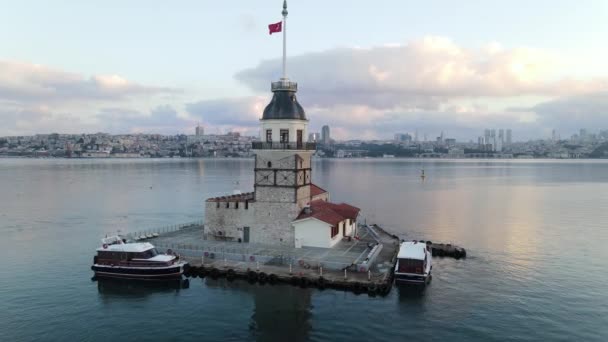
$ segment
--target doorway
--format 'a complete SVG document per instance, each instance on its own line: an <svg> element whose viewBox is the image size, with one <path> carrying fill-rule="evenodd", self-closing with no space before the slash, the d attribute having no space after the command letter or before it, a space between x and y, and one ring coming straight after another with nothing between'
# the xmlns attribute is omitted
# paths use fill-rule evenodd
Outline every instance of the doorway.
<svg viewBox="0 0 608 342"><path fill-rule="evenodd" d="M297 130L297 145L298 149L302 148L303 140L303 130Z"/></svg>
<svg viewBox="0 0 608 342"><path fill-rule="evenodd" d="M248 243L250 239L250 227L244 227L243 230L243 242Z"/></svg>

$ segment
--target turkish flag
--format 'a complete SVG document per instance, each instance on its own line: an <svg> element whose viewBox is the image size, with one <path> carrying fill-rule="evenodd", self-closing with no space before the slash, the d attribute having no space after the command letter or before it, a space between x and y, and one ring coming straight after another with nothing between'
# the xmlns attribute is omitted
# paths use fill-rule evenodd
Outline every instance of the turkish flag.
<svg viewBox="0 0 608 342"><path fill-rule="evenodd" d="M268 26L269 30L269 34L275 33L278 32L282 32L282 22L277 22L279 23L269 24Z"/></svg>

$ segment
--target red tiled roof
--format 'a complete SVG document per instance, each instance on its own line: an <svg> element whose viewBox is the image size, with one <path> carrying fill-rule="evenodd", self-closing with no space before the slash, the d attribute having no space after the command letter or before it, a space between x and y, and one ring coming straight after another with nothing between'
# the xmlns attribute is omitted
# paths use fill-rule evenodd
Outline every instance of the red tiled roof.
<svg viewBox="0 0 608 342"><path fill-rule="evenodd" d="M324 193L327 193L327 191L316 185L311 183L310 186L311 196L315 196L320 195Z"/></svg>
<svg viewBox="0 0 608 342"><path fill-rule="evenodd" d="M345 203L337 204L328 202L321 200L315 200L310 203L310 210L304 209L302 211L296 220L299 220L311 217L322 221L334 226L346 219L350 219L355 220L357 217L360 209Z"/></svg>

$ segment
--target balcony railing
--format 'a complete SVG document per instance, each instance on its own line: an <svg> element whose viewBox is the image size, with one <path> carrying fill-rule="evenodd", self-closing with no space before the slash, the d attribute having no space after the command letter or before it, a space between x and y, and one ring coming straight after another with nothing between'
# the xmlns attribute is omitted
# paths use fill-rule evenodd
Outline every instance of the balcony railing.
<svg viewBox="0 0 608 342"><path fill-rule="evenodd" d="M259 150L316 150L316 143L310 142L301 143L293 142L286 143L274 142L252 142L252 149Z"/></svg>
<svg viewBox="0 0 608 342"><path fill-rule="evenodd" d="M296 82L284 81L279 81L275 82L271 82L271 91L282 91L280 90L286 91L290 91L297 92L297 84Z"/></svg>

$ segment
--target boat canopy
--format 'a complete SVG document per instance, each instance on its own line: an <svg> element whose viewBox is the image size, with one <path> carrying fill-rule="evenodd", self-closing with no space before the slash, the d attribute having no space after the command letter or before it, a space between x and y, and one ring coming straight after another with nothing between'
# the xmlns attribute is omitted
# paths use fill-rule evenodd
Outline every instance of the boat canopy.
<svg viewBox="0 0 608 342"><path fill-rule="evenodd" d="M397 258L401 259L405 259L424 260L426 256L426 247L427 249L426 243L413 241L406 241L401 243L401 244Z"/></svg>

